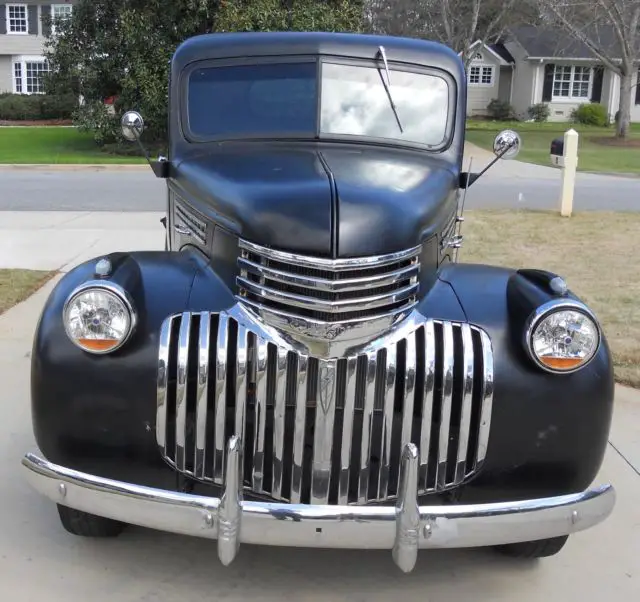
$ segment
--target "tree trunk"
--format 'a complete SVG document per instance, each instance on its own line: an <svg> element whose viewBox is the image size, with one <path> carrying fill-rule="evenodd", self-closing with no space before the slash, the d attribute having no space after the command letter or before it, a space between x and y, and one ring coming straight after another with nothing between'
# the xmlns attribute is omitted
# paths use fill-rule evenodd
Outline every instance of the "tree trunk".
<svg viewBox="0 0 640 602"><path fill-rule="evenodd" d="M620 77L620 95L619 116L617 124L616 136L623 139L627 137L630 129L631 109L631 94L633 82L633 70L626 70L626 73Z"/></svg>

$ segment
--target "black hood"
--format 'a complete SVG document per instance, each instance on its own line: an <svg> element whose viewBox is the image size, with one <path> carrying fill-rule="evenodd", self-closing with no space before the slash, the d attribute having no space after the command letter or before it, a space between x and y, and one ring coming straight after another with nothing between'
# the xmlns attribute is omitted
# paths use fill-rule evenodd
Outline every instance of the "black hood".
<svg viewBox="0 0 640 602"><path fill-rule="evenodd" d="M328 145L223 144L197 156L184 159L175 165L173 178L214 219L218 217L235 225L240 236L258 244L295 252L332 257L364 256L393 252L417 245L429 231L438 227L451 213L458 176L453 166L423 152L409 152L383 148Z"/></svg>

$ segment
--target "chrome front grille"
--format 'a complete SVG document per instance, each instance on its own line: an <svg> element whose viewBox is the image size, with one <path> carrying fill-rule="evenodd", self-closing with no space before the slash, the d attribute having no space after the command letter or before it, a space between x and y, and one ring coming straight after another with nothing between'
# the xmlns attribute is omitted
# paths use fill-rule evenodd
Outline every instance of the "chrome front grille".
<svg viewBox="0 0 640 602"><path fill-rule="evenodd" d="M424 494L456 487L476 472L484 460L488 443L493 389L493 363L491 343L484 330L465 324L420 319L381 345L365 346L361 353L335 359L324 359L301 354L281 341L271 342L260 327L245 321L246 312L224 313L186 313L168 318L161 327L158 380L157 440L163 457L179 471L202 481L224 485L225 443L235 434L242 440L244 461L244 486L257 494L297 503L328 504L360 504L393 498L397 495L401 451L406 443L414 442L419 450L419 493Z"/></svg>
<svg viewBox="0 0 640 602"><path fill-rule="evenodd" d="M237 279L240 300L257 309L265 308L280 313L327 322L339 322L386 315L406 311L415 305L420 267L419 260L420 247L383 256L331 260L283 252L263 247L241 240L239 244L241 252L238 262L240 274Z"/></svg>

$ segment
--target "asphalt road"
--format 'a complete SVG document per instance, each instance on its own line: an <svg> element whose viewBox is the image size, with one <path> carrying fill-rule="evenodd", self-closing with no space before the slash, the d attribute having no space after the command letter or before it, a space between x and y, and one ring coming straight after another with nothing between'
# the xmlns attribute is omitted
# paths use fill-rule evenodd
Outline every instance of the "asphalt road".
<svg viewBox="0 0 640 602"><path fill-rule="evenodd" d="M48 171L19 169L15 170L0 170L0 211L163 211L166 199L165 182L154 177L150 170ZM560 173L555 170L533 166L513 169L513 162L510 171L501 173L499 166L468 190L467 208L504 208L515 207L537 209L553 209L557 208L560 185ZM579 174L575 195L575 210L640 210L640 179L586 174Z"/></svg>

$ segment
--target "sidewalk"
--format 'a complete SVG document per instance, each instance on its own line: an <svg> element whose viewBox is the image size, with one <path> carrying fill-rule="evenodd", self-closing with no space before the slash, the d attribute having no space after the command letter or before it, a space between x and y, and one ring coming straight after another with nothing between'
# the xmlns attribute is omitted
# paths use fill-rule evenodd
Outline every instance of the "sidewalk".
<svg viewBox="0 0 640 602"><path fill-rule="evenodd" d="M93 257L114 251L159 250L164 249L165 231L159 220L165 214L161 212L128 213L114 212L31 212L8 211L0 213L0 268L17 268L67 271L76 265Z"/></svg>

